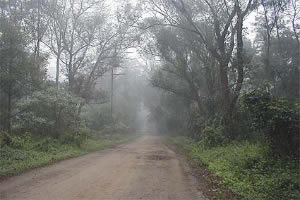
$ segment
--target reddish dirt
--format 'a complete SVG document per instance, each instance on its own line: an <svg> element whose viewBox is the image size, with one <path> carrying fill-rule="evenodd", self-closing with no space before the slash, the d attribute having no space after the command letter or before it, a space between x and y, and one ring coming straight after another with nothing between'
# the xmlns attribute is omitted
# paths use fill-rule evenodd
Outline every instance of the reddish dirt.
<svg viewBox="0 0 300 200"><path fill-rule="evenodd" d="M135 200L139 199L156 200L182 200L205 199L202 194L197 189L197 185L190 173L189 167L173 151L163 144L160 137L156 136L144 136L135 141L115 148L60 162L50 166L30 171L19 176L13 177L0 182L0 200L7 200L78 200L82 199L93 200Z"/></svg>

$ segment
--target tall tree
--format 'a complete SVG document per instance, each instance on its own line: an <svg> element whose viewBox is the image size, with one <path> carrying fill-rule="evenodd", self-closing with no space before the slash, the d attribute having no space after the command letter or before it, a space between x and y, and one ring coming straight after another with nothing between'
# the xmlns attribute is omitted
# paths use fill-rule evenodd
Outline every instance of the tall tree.
<svg viewBox="0 0 300 200"><path fill-rule="evenodd" d="M228 130L232 130L232 115L243 84L244 69L243 48L243 23L247 15L254 5L252 0L244 1L234 0L229 2L225 1L213 1L205 0L196 2L192 1L172 0L158 1L150 0L151 7L151 11L157 19L153 25L158 25L171 26L191 32L196 36L198 41L204 44L207 51L218 61L218 78L220 81L220 91L222 96L223 104L222 102L224 120L223 120ZM232 60L235 55L237 62L235 66L235 83L228 79L229 68L232 64ZM212 32L214 36L211 41L210 35Z"/></svg>
<svg viewBox="0 0 300 200"><path fill-rule="evenodd" d="M4 129L10 133L11 133L12 129L12 119L14 116L13 112L15 111L14 106L17 100L31 93L37 84L34 75L39 72L36 72L37 68L35 68L34 56L27 52L26 47L26 41L22 32L21 31L19 26L13 25L5 19L1 19L0 30L0 82L1 104L1 122L3 119L4 125Z"/></svg>

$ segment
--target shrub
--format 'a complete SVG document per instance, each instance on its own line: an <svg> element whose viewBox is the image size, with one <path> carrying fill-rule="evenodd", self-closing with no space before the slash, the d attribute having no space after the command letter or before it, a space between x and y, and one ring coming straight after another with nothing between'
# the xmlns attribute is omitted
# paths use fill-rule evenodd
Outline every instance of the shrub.
<svg viewBox="0 0 300 200"><path fill-rule="evenodd" d="M0 147L5 147L3 146L11 147L17 149L29 148L29 147L31 144L31 134L27 132L26 132L21 136L14 135L10 135L5 132L4 131L1 135L0 133Z"/></svg>
<svg viewBox="0 0 300 200"><path fill-rule="evenodd" d="M73 145L74 143L77 147L81 147L82 144L87 140L90 130L86 128L79 128L79 130L77 131L66 133L64 134L59 138L62 144L69 144Z"/></svg>
<svg viewBox="0 0 300 200"><path fill-rule="evenodd" d="M218 146L225 144L227 140L223 133L223 128L221 127L211 126L207 126L202 130L201 137L201 142L202 142L204 147L206 148L210 148Z"/></svg>
<svg viewBox="0 0 300 200"><path fill-rule="evenodd" d="M106 104L96 105L88 105L84 107L82 112L81 115L82 119L85 120L88 127L94 130L101 130L106 124L110 124L111 122L110 104Z"/></svg>
<svg viewBox="0 0 300 200"><path fill-rule="evenodd" d="M58 89L50 87L43 91L39 91L34 93L29 99L23 101L18 103L18 109L23 111L18 117L19 122L21 129L29 130L33 133L40 135L47 135L57 137L65 132L69 131L73 131L79 127L77 123L78 121L78 108L81 102L82 102L80 98L74 96L70 93L62 89L56 90Z"/></svg>
<svg viewBox="0 0 300 200"><path fill-rule="evenodd" d="M57 151L58 147L59 149L59 144L58 140L55 139L50 137L47 137L43 139L42 140L35 144L34 149L38 151L45 152L53 152Z"/></svg>
<svg viewBox="0 0 300 200"><path fill-rule="evenodd" d="M264 133L264 137L271 148L271 152L273 156L293 156L299 159L299 113L296 105L290 103L285 99L281 99L273 97L270 93L262 91L256 90L245 94L242 98L242 106L245 110L249 112L252 118L253 126L259 129Z"/></svg>
<svg viewBox="0 0 300 200"><path fill-rule="evenodd" d="M168 140L171 144L174 144L196 163L200 166L205 166L221 180L219 183L227 189L229 189L238 195L239 199L252 200L252 199L267 200L271 199L278 200L285 199L294 200L299 199L300 191L299 163L297 160L287 159L274 159L271 157L266 157L265 154L266 149L264 144L258 143L241 142L233 143L229 143L225 145L206 149L202 148L196 141L190 138L181 136L179 137L169 137Z"/></svg>
<svg viewBox="0 0 300 200"><path fill-rule="evenodd" d="M111 135L116 134L126 134L130 132L130 128L124 124L122 123L116 123L118 124L106 125L104 128L101 132L101 133L105 135L107 134Z"/></svg>
<svg viewBox="0 0 300 200"><path fill-rule="evenodd" d="M5 146L11 146L11 145L13 141L12 142L12 138L8 133L4 132L1 132L0 135L0 146L1 148Z"/></svg>
<svg viewBox="0 0 300 200"><path fill-rule="evenodd" d="M79 130L74 133L76 134L73 134L73 140L75 144L79 147L81 147L81 146L87 139L89 132L89 130L85 128L80 128Z"/></svg>

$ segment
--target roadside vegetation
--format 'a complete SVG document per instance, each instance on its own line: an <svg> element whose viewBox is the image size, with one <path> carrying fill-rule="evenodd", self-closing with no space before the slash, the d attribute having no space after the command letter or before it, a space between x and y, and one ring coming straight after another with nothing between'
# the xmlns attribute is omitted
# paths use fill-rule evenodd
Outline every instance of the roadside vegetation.
<svg viewBox="0 0 300 200"><path fill-rule="evenodd" d="M79 0L15 0L0 2L0 172L1 176L14 174L26 169L113 145L131 137L129 133L133 133L144 125L138 120L149 118L149 131L170 135L169 141L186 150L188 155L201 165L205 165L222 180L222 185L236 193L243 199L297 199L299 195L299 119L300 13L299 0L165 0L117 1ZM148 86L148 79L153 87ZM53 69L52 74L46 71Z"/></svg>
<svg viewBox="0 0 300 200"><path fill-rule="evenodd" d="M160 62L153 71L151 81L152 85L162 91L157 93L158 99L151 107L151 120L157 124L158 132L169 136L168 141L181 149L199 165L205 165L215 176L219 177L222 187L229 189L243 199L279 199L299 199L299 192L300 186L299 171L299 78L300 48L299 35L299 8L298 1L273 0L205 1L207 0L189 1L173 0L175 1L149 1L149 6L152 14L145 23L149 29L147 37L153 39L148 41L148 51L160 58ZM249 20L253 22L249 27Z"/></svg>
<svg viewBox="0 0 300 200"><path fill-rule="evenodd" d="M47 165L58 161L83 155L91 152L109 148L122 143L127 142L136 138L137 134L127 132L123 130L120 132L107 135L97 132L87 135L84 140L81 139L79 143L56 139L51 137L43 137L33 136L28 133L21 136L16 136L2 135L0 153L0 179L10 176L15 175L30 169Z"/></svg>
<svg viewBox="0 0 300 200"><path fill-rule="evenodd" d="M220 190L228 189L236 194L239 199L259 199L263 200L274 199L286 199L295 200L299 198L300 193L299 187L300 185L299 164L297 160L285 159L273 159L265 156L266 152L265 146L259 143L254 143L244 142L220 145L216 147L205 148L203 144L203 140L197 141L185 136L179 136L175 137L168 137L167 142L180 150L196 165L206 168L217 177L219 181L215 183L218 184ZM221 194L214 194L217 196Z"/></svg>
<svg viewBox="0 0 300 200"><path fill-rule="evenodd" d="M115 145L133 139L138 128L137 123L138 113L142 100L137 94L143 85L138 78L132 79L136 72L132 68L128 70L127 66L132 66L126 60L125 51L132 46L135 41L131 34L131 27L127 26L126 11L131 6L124 2L120 3L117 10L122 19L116 17L117 13L104 3L96 0L17 0L17 1L0 1L0 178L19 173L25 170L52 163L56 161L81 155ZM105 76L123 72L123 76L114 82L115 77ZM127 85L131 85L128 92Z"/></svg>

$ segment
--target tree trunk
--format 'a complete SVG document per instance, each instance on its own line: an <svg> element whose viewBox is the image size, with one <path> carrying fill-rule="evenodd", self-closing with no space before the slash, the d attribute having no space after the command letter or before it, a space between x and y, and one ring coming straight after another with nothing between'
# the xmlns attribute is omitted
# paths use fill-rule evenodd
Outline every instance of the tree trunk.
<svg viewBox="0 0 300 200"><path fill-rule="evenodd" d="M292 20L292 25L293 31L296 41L297 45L297 49L296 53L297 53L296 63L296 67L299 67L300 63L300 45L299 36L296 29L298 28L296 28L296 24L297 8L296 1L297 0L293 1L293 6L294 12Z"/></svg>
<svg viewBox="0 0 300 200"><path fill-rule="evenodd" d="M40 11L41 7L41 3L40 0L38 0L38 22L37 27L38 25L37 30L37 48L36 55L38 59L40 55L40 44L41 38L40 27L41 15Z"/></svg>
<svg viewBox="0 0 300 200"><path fill-rule="evenodd" d="M237 7L237 28L236 32L237 48L237 78L236 85L234 89L234 92L231 104L231 110L233 110L240 94L240 90L241 91L244 78L244 63L243 44L243 19L244 21L239 4Z"/></svg>
<svg viewBox="0 0 300 200"><path fill-rule="evenodd" d="M58 49L56 63L56 88L59 89L59 80L60 66L60 59L61 53L60 46Z"/></svg>
<svg viewBox="0 0 300 200"><path fill-rule="evenodd" d="M6 132L7 130L8 134L11 134L12 132L12 124L11 120L12 114L12 94L13 96L12 91L12 59L9 65L8 74L9 79L8 88L7 96L8 94L7 108L6 119L7 117L6 124Z"/></svg>
<svg viewBox="0 0 300 200"><path fill-rule="evenodd" d="M275 88L275 81L274 72L270 63L270 55L271 37L271 31L272 31L269 23L269 19L267 13L268 13L267 6L264 0L261 1L263 2L261 2L263 6L264 11L264 15L266 30L266 38L267 36L265 43L266 41L266 54L264 59L266 74L269 80L269 82L270 80L272 84Z"/></svg>
<svg viewBox="0 0 300 200"><path fill-rule="evenodd" d="M232 114L233 110L230 96L230 90L228 84L227 68L227 64L221 63L220 64L219 70L220 76L220 82L221 86L220 87L221 91L222 105L223 109L222 118L222 123L225 129L224 131L226 136L230 138L233 134L233 127Z"/></svg>
<svg viewBox="0 0 300 200"><path fill-rule="evenodd" d="M223 61L219 63L219 69L220 83L220 87L222 99L222 105L224 109L224 113L227 113L229 111L230 103L230 90L228 84L227 67L228 65L224 62Z"/></svg>
<svg viewBox="0 0 300 200"><path fill-rule="evenodd" d="M69 52L70 56L69 60L70 58L68 65L68 80L70 92L71 90L73 93L74 86L74 74L72 61L73 61L72 51Z"/></svg>
<svg viewBox="0 0 300 200"><path fill-rule="evenodd" d="M114 120L113 119L113 103L114 89L114 74L113 65L111 68L111 109L110 107L111 111L110 109L111 113L110 113L111 115L111 120L112 124Z"/></svg>
<svg viewBox="0 0 300 200"><path fill-rule="evenodd" d="M243 28L243 22L244 18L241 11L240 5L237 5L237 28L236 33L237 53L237 78L233 92L228 112L226 113L225 120L226 128L225 132L227 133L229 137L233 139L235 138L237 134L236 130L237 130L234 123L235 121L234 117L235 107L239 96L241 91L244 78L244 64L243 43L243 32L242 34Z"/></svg>
<svg viewBox="0 0 300 200"><path fill-rule="evenodd" d="M7 130L8 134L11 134L12 132L11 118L12 116L12 93L11 82L9 85L8 95L7 110Z"/></svg>

